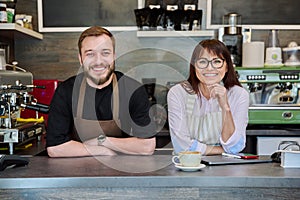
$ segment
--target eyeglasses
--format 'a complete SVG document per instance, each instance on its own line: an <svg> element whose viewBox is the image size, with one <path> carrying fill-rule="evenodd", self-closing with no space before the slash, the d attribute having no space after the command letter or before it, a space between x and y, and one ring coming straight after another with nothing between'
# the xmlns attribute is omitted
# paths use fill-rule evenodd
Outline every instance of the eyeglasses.
<svg viewBox="0 0 300 200"><path fill-rule="evenodd" d="M211 66L216 69L222 68L224 63L224 60L226 59L216 58L215 58L209 61L208 59L204 58L198 58L200 59L196 59L195 64L196 62L196 67L200 69L204 69L208 67L209 63L211 63Z"/></svg>

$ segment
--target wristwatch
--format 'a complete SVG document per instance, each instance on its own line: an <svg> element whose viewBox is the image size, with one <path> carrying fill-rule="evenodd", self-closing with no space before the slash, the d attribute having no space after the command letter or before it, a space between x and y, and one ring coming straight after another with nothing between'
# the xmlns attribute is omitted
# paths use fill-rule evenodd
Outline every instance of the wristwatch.
<svg viewBox="0 0 300 200"><path fill-rule="evenodd" d="M100 134L97 139L98 141L98 146L101 146L106 139L106 135L104 134Z"/></svg>

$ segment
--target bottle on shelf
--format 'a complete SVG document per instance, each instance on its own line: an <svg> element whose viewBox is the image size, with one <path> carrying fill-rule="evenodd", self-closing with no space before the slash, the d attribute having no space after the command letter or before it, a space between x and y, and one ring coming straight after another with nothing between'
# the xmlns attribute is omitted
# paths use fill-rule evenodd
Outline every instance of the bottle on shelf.
<svg viewBox="0 0 300 200"><path fill-rule="evenodd" d="M198 22L198 20L194 20L193 23L192 30L195 31L201 30L200 26Z"/></svg>
<svg viewBox="0 0 300 200"><path fill-rule="evenodd" d="M7 23L7 8L6 4L2 3L0 3L0 23Z"/></svg>

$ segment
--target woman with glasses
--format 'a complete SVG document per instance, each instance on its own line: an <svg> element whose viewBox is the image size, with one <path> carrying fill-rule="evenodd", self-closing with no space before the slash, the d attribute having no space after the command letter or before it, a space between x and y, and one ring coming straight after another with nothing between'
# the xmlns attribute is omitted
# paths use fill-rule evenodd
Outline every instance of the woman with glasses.
<svg viewBox="0 0 300 200"><path fill-rule="evenodd" d="M175 153L182 151L199 151L205 155L220 154L224 152L231 153L237 153L243 150L245 146L246 136L246 128L248 121L249 93L240 85L232 62L230 53L225 45L217 40L213 39L211 40L203 40L194 49L190 63L190 73L188 79L172 87L168 94L168 115L170 134Z"/></svg>

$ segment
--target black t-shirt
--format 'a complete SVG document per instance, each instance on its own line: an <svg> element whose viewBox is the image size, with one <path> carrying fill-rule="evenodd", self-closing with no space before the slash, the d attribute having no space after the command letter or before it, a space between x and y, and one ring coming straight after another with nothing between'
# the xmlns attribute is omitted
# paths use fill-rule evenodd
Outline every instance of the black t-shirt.
<svg viewBox="0 0 300 200"><path fill-rule="evenodd" d="M124 137L128 137L133 136L143 138L148 138L155 135L155 124L151 119L149 113L150 106L147 93L144 87L138 82L120 72L115 72L118 81L119 93L119 116L121 123L121 129ZM74 118L76 115L78 99L78 95L82 95L79 88L83 79L83 74L79 74L78 76L74 76L59 84L52 99L50 106L46 139L47 143L46 146L53 146L61 144L71 140L81 141L78 137L74 136ZM112 94L113 88L112 83L105 88L99 89L91 87L87 84L85 94L82 118L89 120L112 120L113 116L112 111Z"/></svg>

